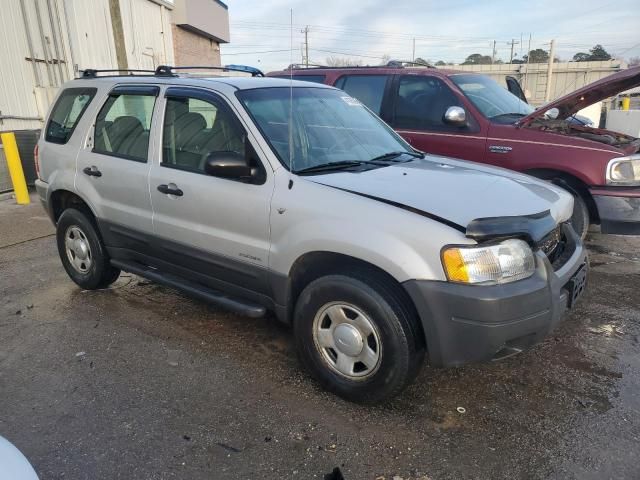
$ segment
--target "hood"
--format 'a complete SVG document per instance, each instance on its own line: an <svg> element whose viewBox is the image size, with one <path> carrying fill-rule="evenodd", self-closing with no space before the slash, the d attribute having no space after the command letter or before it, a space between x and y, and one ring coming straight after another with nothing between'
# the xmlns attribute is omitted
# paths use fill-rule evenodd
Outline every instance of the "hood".
<svg viewBox="0 0 640 480"><path fill-rule="evenodd" d="M573 200L570 194L559 188L531 177L506 170L465 161L436 156L428 156L424 158L362 172L342 172L306 177L311 181L360 195L429 217L465 232L469 237L476 238L472 231L477 229L479 218L495 225L496 218L501 222L500 234L517 233L509 230L509 223L505 217L514 218L513 229L522 228L523 220L529 219L536 233L524 232L536 242L558 224L569 219L573 209ZM546 218L546 222L539 221L541 217Z"/></svg>
<svg viewBox="0 0 640 480"><path fill-rule="evenodd" d="M542 118L547 111L554 108L559 109L559 114L557 118L564 119L573 115L584 108L622 92L635 87L640 86L640 66L624 70L601 79L547 104L539 108L519 121L517 125L524 126L529 124L534 120L538 118Z"/></svg>

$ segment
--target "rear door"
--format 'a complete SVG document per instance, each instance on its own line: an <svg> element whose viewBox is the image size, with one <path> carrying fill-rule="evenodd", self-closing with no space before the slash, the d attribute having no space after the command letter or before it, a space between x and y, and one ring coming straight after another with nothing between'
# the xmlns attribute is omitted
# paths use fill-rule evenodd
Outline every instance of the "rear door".
<svg viewBox="0 0 640 480"><path fill-rule="evenodd" d="M394 81L391 126L407 140L414 147L425 152L475 161L483 161L485 156L486 132L482 131L481 126L466 107L464 101L441 79L431 75L398 75ZM467 117L467 125L462 127L449 125L444 121L444 115L448 108L456 105L465 109Z"/></svg>
<svg viewBox="0 0 640 480"><path fill-rule="evenodd" d="M157 117L162 124L158 141L157 158L150 171L150 191L154 212L153 222L157 238L158 255L179 273L200 275L210 283L215 279L223 281L212 285L221 288L232 284L252 292L266 293L268 288L267 274L269 246L269 219L273 182L272 172L261 163L253 147L254 143L231 106L219 95L209 90L186 87L171 87L166 90L162 103L162 110ZM210 153L226 151L246 155L260 173L259 179L251 183L211 176L205 173L205 160Z"/></svg>
<svg viewBox="0 0 640 480"><path fill-rule="evenodd" d="M121 85L112 89L103 101L78 155L76 179L78 193L94 208L106 245L113 248L144 250L148 248L149 237L153 232L151 216L152 214L148 183L150 163L149 154L149 142L154 108L159 90L158 86L140 85Z"/></svg>

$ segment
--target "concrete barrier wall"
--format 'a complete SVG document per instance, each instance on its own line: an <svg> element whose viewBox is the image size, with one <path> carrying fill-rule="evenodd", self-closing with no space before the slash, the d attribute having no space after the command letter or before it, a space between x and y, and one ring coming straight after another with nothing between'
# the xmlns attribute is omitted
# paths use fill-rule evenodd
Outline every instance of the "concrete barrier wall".
<svg viewBox="0 0 640 480"><path fill-rule="evenodd" d="M548 79L548 63L538 63L536 64L505 64L483 65L460 65L443 67L457 70L483 73L492 77L502 85L506 87L505 76L512 76L518 79L525 93L529 93L528 102L536 107L545 104L545 95ZM551 78L551 91L550 100L553 100L584 86L628 67L626 63L614 60L597 62L558 62L553 64L553 70Z"/></svg>

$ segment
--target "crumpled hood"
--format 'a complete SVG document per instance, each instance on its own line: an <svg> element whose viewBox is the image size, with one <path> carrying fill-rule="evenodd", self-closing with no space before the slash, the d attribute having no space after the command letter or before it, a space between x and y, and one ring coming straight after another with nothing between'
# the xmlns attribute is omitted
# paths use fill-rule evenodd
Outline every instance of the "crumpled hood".
<svg viewBox="0 0 640 480"><path fill-rule="evenodd" d="M557 118L562 119L568 118L584 108L622 92L640 85L640 66L624 70L612 75L608 76L572 92L539 108L527 116L518 121L518 125L525 126L529 124L537 118L542 118L547 111L554 108L559 109L559 114Z"/></svg>
<svg viewBox="0 0 640 480"><path fill-rule="evenodd" d="M504 169L438 156L428 156L424 158L362 172L342 172L306 177L311 181L427 213L466 228L472 221L480 218L526 216L548 211L556 224L568 220L573 212L573 199L570 194L559 188L531 177Z"/></svg>

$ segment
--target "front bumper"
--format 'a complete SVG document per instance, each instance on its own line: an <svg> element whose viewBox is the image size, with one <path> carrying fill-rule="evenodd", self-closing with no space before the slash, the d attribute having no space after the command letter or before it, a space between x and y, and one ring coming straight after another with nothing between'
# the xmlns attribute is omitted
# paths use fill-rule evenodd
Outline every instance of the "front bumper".
<svg viewBox="0 0 640 480"><path fill-rule="evenodd" d="M640 186L623 190L617 189L615 193L610 190L592 190L592 195L597 207L600 220L602 233L612 234L633 235L640 235Z"/></svg>
<svg viewBox="0 0 640 480"><path fill-rule="evenodd" d="M532 277L511 283L491 286L465 285L439 281L412 280L403 284L416 306L421 319L426 339L428 354L431 365L439 367L455 366L470 363L501 359L521 351L541 341L563 318L569 303L569 283L580 267L588 268L586 250L571 228L570 237L574 250L570 257L558 270L554 270L548 258L540 250L536 254L537 269Z"/></svg>

